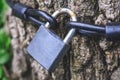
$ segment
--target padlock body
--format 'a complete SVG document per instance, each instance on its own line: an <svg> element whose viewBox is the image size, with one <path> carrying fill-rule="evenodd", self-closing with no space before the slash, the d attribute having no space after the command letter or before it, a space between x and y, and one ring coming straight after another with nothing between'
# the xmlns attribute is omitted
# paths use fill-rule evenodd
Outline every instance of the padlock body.
<svg viewBox="0 0 120 80"><path fill-rule="evenodd" d="M42 25L40 26L42 27L40 27L30 43L27 48L28 53L38 62L49 71L53 71L56 67L56 64L57 66L59 62L64 56L67 52L69 48L69 45L64 43L61 38L52 32L51 30L47 29Z"/></svg>

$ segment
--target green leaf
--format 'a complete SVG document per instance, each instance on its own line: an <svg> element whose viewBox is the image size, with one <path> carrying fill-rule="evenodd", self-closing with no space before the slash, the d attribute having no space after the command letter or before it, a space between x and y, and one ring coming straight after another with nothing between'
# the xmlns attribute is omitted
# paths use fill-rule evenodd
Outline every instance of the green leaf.
<svg viewBox="0 0 120 80"><path fill-rule="evenodd" d="M4 49L0 49L0 58L1 58L1 56L5 55L5 54L9 54L8 51ZM0 59L1 60L1 59Z"/></svg>
<svg viewBox="0 0 120 80"><path fill-rule="evenodd" d="M0 24L5 21L5 12L7 9L7 7L6 0L0 0Z"/></svg>
<svg viewBox="0 0 120 80"><path fill-rule="evenodd" d="M7 36L4 28L0 29L0 64L4 64L8 61L10 56L8 50L9 52L10 45L10 41L11 43L10 37Z"/></svg>
<svg viewBox="0 0 120 80"><path fill-rule="evenodd" d="M3 52L0 56L0 65L3 65L4 64L9 60L10 56L6 51L5 51L4 55Z"/></svg>
<svg viewBox="0 0 120 80"><path fill-rule="evenodd" d="M5 54L6 54L6 50L4 49L0 49L0 56L1 56Z"/></svg>
<svg viewBox="0 0 120 80"><path fill-rule="evenodd" d="M1 79L3 80L7 80L7 78L5 76Z"/></svg>
<svg viewBox="0 0 120 80"><path fill-rule="evenodd" d="M0 8L3 10L7 8L7 5L5 0L0 0Z"/></svg>
<svg viewBox="0 0 120 80"><path fill-rule="evenodd" d="M3 48L7 50L9 49L11 40L9 36L7 36L4 28L3 28L1 29L0 30L0 46L1 44L0 49L2 49Z"/></svg>
<svg viewBox="0 0 120 80"><path fill-rule="evenodd" d="M0 30L0 46L1 44L0 48L4 48L6 40L6 34L4 28L3 28L1 29Z"/></svg>
<svg viewBox="0 0 120 80"><path fill-rule="evenodd" d="M2 78L3 74L2 66L0 64L0 80Z"/></svg>
<svg viewBox="0 0 120 80"><path fill-rule="evenodd" d="M5 42L6 39L6 35L5 30L6 29L2 28L0 30L0 42Z"/></svg>
<svg viewBox="0 0 120 80"><path fill-rule="evenodd" d="M9 36L6 42L6 45L5 46L7 50L9 49L11 42L11 38L10 40Z"/></svg>

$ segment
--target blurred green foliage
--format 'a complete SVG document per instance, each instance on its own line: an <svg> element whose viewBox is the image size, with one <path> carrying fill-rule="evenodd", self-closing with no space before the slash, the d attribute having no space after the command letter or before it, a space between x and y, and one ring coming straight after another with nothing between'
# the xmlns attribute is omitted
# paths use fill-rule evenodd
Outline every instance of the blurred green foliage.
<svg viewBox="0 0 120 80"><path fill-rule="evenodd" d="M10 37L6 35L5 29L3 28L1 29L0 30L0 46L1 44L0 49L0 65L1 65L5 64L8 60L9 59L9 55L10 41Z"/></svg>
<svg viewBox="0 0 120 80"><path fill-rule="evenodd" d="M0 29L0 80L7 80L5 75L3 71L3 66L10 58L10 52L9 54L10 50L9 52L10 48L10 41L11 41L9 36L7 36L4 28L5 27L1 28Z"/></svg>
<svg viewBox="0 0 120 80"><path fill-rule="evenodd" d="M7 0L0 0L0 28L3 27L5 20L5 16L4 18L5 12L7 8L6 2L5 1Z"/></svg>
<svg viewBox="0 0 120 80"><path fill-rule="evenodd" d="M5 0L0 0L0 80L7 80L6 76L4 72L3 67L4 66L7 61L8 63L8 61L10 58L10 42L11 42L10 38L6 33L4 26L5 22L5 12L7 8L7 6Z"/></svg>

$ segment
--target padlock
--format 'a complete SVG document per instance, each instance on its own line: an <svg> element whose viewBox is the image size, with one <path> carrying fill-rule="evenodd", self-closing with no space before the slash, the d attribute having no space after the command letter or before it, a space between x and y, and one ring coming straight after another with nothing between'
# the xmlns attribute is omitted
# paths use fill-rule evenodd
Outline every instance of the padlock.
<svg viewBox="0 0 120 80"><path fill-rule="evenodd" d="M76 29L75 31L75 28L71 28L68 33L66 37L65 37L63 41L58 35L57 35L52 31L48 29L49 27L49 23L45 24L47 25L41 25L34 37L30 43L27 48L28 53L38 62L46 69L50 72L55 70L56 67L61 59L62 59L69 49L70 45L69 47L69 43L71 39L75 33ZM61 8L63 9L60 9L55 12L54 12L52 16L56 18L59 14L63 13L67 13L71 16L72 20L73 21L77 21L76 16L71 10L66 8Z"/></svg>

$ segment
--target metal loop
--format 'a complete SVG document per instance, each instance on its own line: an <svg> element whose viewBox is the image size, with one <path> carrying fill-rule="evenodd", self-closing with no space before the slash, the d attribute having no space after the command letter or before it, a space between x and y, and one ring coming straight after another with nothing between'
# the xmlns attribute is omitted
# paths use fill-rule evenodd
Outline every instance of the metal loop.
<svg viewBox="0 0 120 80"><path fill-rule="evenodd" d="M63 13L65 13L69 14L72 19L72 21L77 21L77 19L75 13L70 10L71 9L66 8L62 8L56 11L52 14L52 17L57 18L57 16L58 16ZM47 22L45 26L47 28L51 27L49 26L51 25Z"/></svg>
<svg viewBox="0 0 120 80"><path fill-rule="evenodd" d="M57 16L63 13L65 13L69 14L72 20L73 21L77 21L77 20L76 16L74 12L67 8L62 8L58 10L53 13L52 17L56 18ZM63 41L64 43L68 44L75 33L76 29L75 28L71 28L66 36ZM45 26L47 28L49 28L50 27L48 21Z"/></svg>

